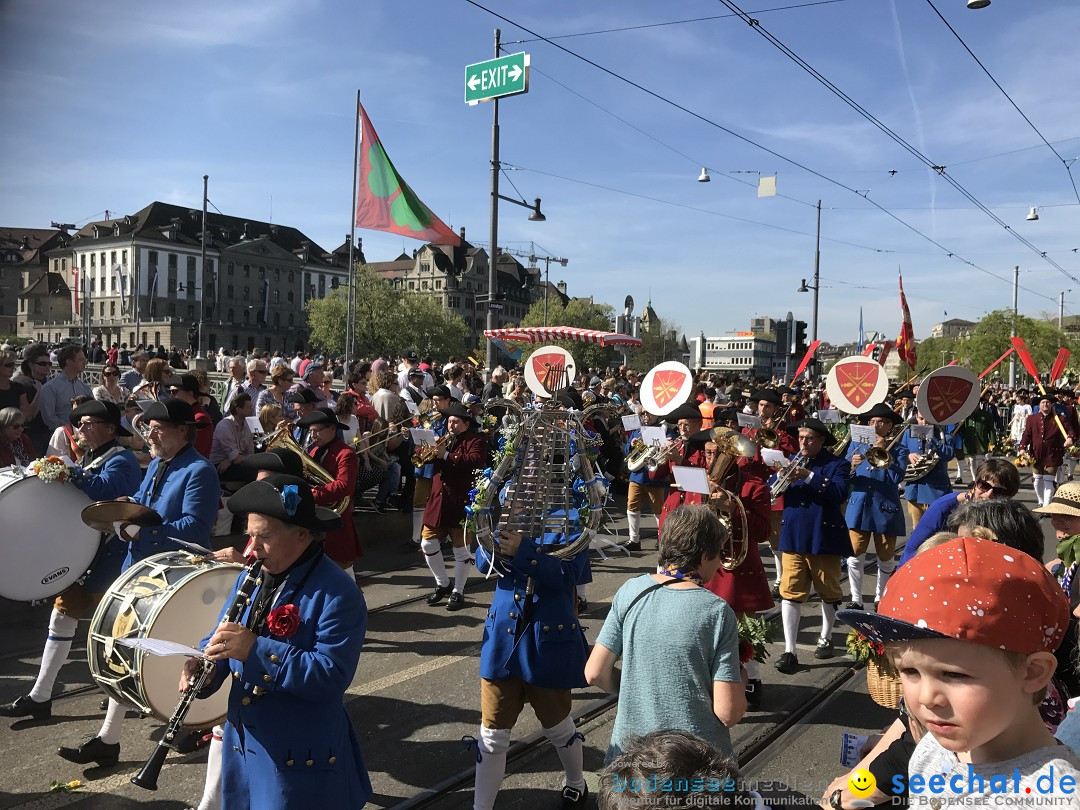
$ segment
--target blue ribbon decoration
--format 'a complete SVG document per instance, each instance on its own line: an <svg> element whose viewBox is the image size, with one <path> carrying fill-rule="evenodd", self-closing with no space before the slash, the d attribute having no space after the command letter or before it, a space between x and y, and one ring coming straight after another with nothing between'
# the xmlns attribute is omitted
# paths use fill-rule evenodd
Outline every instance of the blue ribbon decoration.
<svg viewBox="0 0 1080 810"><path fill-rule="evenodd" d="M283 506L287 514L291 517L295 515L297 510L301 503L301 499L297 485L286 485L281 493L281 498Z"/></svg>
<svg viewBox="0 0 1080 810"><path fill-rule="evenodd" d="M479 741L474 737L470 735L465 735L460 739L466 749L466 750L474 752L475 758L475 762L478 764L482 762L483 758L479 746Z"/></svg>
<svg viewBox="0 0 1080 810"><path fill-rule="evenodd" d="M568 741L563 747L567 748L571 747L574 743L579 740L584 744L585 736L579 731L575 731L575 733L570 737Z"/></svg>

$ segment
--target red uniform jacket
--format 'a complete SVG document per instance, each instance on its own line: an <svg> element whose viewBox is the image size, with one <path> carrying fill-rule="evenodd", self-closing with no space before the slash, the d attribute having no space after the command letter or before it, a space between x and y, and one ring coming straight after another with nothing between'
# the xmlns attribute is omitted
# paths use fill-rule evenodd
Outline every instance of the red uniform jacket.
<svg viewBox="0 0 1080 810"><path fill-rule="evenodd" d="M359 460L357 455L340 437L336 439L324 448L314 447L309 450L309 455L334 477L333 482L313 488L312 492L315 504L329 508L346 497L355 495L358 476ZM340 564L351 564L356 557L363 556L362 546L356 534L351 503L342 515L342 526L327 533L324 542L325 554Z"/></svg>
<svg viewBox="0 0 1080 810"><path fill-rule="evenodd" d="M489 462L488 441L471 427L464 433L452 439L447 457L433 461L435 469L431 494L424 511L423 524L435 528L454 528L461 524L465 516L465 507L469 502L468 493L474 486L476 471L484 468Z"/></svg>
<svg viewBox="0 0 1080 810"><path fill-rule="evenodd" d="M1056 468L1062 464L1064 458L1065 440L1054 417L1053 405L1047 414L1040 412L1027 417L1025 429L1018 447L1030 449L1031 454L1039 466ZM1068 432L1072 430L1068 420L1063 417L1062 422ZM1072 436L1074 443L1077 436Z"/></svg>
<svg viewBox="0 0 1080 810"><path fill-rule="evenodd" d="M205 458L209 458L213 442L214 425L211 417L203 406L197 404L193 406L196 425L196 434L192 446Z"/></svg>
<svg viewBox="0 0 1080 810"><path fill-rule="evenodd" d="M783 428L777 431L779 440L776 449L781 450L788 459L789 459L798 453L799 449L797 440ZM771 511L782 512L784 507L783 497L781 494L771 506ZM754 428L746 428L743 432L746 436L756 442L757 440L758 429ZM758 451L752 460L764 464L760 452L760 445Z"/></svg>

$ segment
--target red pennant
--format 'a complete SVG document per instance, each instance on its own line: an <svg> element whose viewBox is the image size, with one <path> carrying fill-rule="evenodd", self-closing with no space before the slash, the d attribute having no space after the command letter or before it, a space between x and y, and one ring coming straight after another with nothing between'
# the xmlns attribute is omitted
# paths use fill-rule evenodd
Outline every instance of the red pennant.
<svg viewBox="0 0 1080 810"><path fill-rule="evenodd" d="M683 372L675 370L663 370L655 373L653 377L652 393L657 407L662 408L669 404L679 392L685 382L687 375Z"/></svg>
<svg viewBox="0 0 1080 810"><path fill-rule="evenodd" d="M1065 369L1072 352L1061 346L1053 365L1050 377L1050 382L1053 383L1061 378L1064 374Z"/></svg>
<svg viewBox="0 0 1080 810"><path fill-rule="evenodd" d="M836 369L836 379L842 393L855 408L860 408L867 403L876 389L878 377L882 372L882 367L874 361L847 363Z"/></svg>
<svg viewBox="0 0 1080 810"><path fill-rule="evenodd" d="M943 375L929 378L924 384L927 388L927 400L932 417L928 420L934 424L942 424L949 423L950 418L965 405L973 387L973 383L968 380L952 376Z"/></svg>
<svg viewBox="0 0 1080 810"><path fill-rule="evenodd" d="M1034 379L1039 380L1039 373L1031 355L1026 346L1025 341L1019 336L1010 338L1010 339L1016 351L1027 371Z"/></svg>

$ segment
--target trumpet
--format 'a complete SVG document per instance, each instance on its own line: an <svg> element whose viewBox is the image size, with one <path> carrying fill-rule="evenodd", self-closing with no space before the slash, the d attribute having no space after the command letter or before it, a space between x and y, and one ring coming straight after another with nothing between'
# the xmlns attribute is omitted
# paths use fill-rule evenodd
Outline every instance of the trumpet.
<svg viewBox="0 0 1080 810"><path fill-rule="evenodd" d="M804 454L800 452L791 458L788 465L776 473L770 485L770 493L771 497L774 502L782 495L794 480L794 470L806 467L809 463L810 459Z"/></svg>
<svg viewBox="0 0 1080 810"><path fill-rule="evenodd" d="M414 467L420 467L432 462L445 447L454 434L448 432L442 436L438 437L434 445L430 445L418 447L410 459Z"/></svg>
<svg viewBox="0 0 1080 810"><path fill-rule="evenodd" d="M665 446L657 448L648 465L649 472L654 472L669 461L677 456L682 454L684 446L683 439L678 439L673 442Z"/></svg>
<svg viewBox="0 0 1080 810"><path fill-rule="evenodd" d="M201 671L190 681L168 723L164 734L142 769L130 781L137 786L152 791L157 790L157 781L161 770L178 734L182 729L184 720L198 694L204 687L215 669L215 664L208 659L201 659ZM241 618L261 580L262 559L256 559L245 571L233 602L222 621L226 622L236 622Z"/></svg>
<svg viewBox="0 0 1080 810"><path fill-rule="evenodd" d="M652 466L654 457L664 448L658 445L649 445L638 439L635 444L632 444L631 450L626 459L626 464L628 469L631 473L639 471L648 464Z"/></svg>

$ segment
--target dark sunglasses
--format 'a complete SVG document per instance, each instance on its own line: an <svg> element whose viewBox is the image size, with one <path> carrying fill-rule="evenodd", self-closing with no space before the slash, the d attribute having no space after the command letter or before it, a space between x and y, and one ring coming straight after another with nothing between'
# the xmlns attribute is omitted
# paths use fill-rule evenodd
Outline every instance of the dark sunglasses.
<svg viewBox="0 0 1080 810"><path fill-rule="evenodd" d="M120 376L119 372L103 372L102 375L104 377L116 377Z"/></svg>
<svg viewBox="0 0 1080 810"><path fill-rule="evenodd" d="M43 367L50 366L52 365L51 361L36 361L35 360L34 365Z"/></svg>
<svg viewBox="0 0 1080 810"><path fill-rule="evenodd" d="M989 491L996 497L1008 497L1008 490L1002 487L994 486L984 480L980 479L975 481L975 487L981 492L985 492Z"/></svg>

